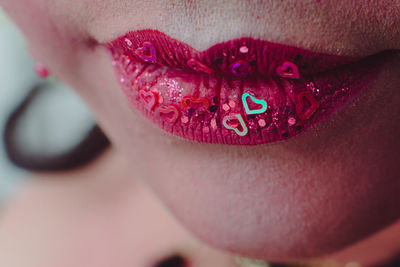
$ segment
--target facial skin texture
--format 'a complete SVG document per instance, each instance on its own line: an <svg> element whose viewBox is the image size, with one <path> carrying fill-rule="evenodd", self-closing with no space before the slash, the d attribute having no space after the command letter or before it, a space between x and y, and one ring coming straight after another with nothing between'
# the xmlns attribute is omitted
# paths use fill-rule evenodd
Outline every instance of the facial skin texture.
<svg viewBox="0 0 400 267"><path fill-rule="evenodd" d="M192 143L172 136L161 131L129 107L114 76L109 53L95 42L107 42L129 31L148 28L157 29L201 51L218 42L247 36L332 54L354 56L365 56L389 49L400 49L400 6L397 0L356 1L344 0L300 1L220 1L48 0L0 0L1 4L27 36L33 56L48 65L53 74L74 86L96 113L100 123L115 145L132 163L132 172L144 179L179 220L198 237L214 246L248 256L271 260L283 260L317 256L336 251L388 225L400 217L400 167L398 163L400 144L400 117L400 56L398 52L384 67L374 85L330 119L299 136L286 142L254 147L235 147Z"/></svg>

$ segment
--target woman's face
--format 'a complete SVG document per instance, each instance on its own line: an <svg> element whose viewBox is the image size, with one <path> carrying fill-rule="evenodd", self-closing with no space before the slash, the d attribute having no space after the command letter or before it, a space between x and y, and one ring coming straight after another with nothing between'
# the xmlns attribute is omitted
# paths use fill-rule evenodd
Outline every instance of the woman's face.
<svg viewBox="0 0 400 267"><path fill-rule="evenodd" d="M380 229L399 218L400 188L400 141L400 6L397 0L356 1L352 0L287 0L244 1L124 0L0 0L1 5L17 23L28 38L29 46L34 57L47 65L53 74L69 83L81 94L96 113L99 122L114 144L131 162L131 173L127 173L125 179L134 174L146 180L174 215L194 234L211 245L243 255L270 260L300 258L320 255L338 250ZM241 141L229 141L236 145L199 143L172 135L159 127L147 116L152 110L152 98L143 100L149 109L144 115L126 99L130 89L123 86L115 74L112 54L105 45L129 32L143 29L155 29L199 51L206 50L215 44L243 37L248 37L305 49L315 52L358 59L391 50L382 56L378 68L356 96L348 99L345 104L326 118L297 135L280 142L250 146L237 145ZM364 65L357 74L362 75L371 68ZM146 56L155 59L149 47ZM232 124L228 129L232 135L236 126ZM182 109L178 123L184 122ZM267 123L258 121L260 127Z"/></svg>

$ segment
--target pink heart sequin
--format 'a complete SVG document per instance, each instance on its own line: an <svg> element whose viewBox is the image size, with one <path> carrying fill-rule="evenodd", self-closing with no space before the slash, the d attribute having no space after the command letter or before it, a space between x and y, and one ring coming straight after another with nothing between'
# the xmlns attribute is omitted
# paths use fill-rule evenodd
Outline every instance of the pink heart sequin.
<svg viewBox="0 0 400 267"><path fill-rule="evenodd" d="M280 77L296 79L299 79L300 75L299 74L298 66L293 63L288 61L285 61L282 65L277 67L276 72Z"/></svg>
<svg viewBox="0 0 400 267"><path fill-rule="evenodd" d="M161 106L157 111L160 117L167 122L172 125L178 120L180 114L178 108L172 105L168 105L170 106Z"/></svg>
<svg viewBox="0 0 400 267"><path fill-rule="evenodd" d="M135 52L138 57L147 62L156 63L157 59L156 55L156 51L153 45L149 42L144 42L142 47L136 49Z"/></svg>
<svg viewBox="0 0 400 267"><path fill-rule="evenodd" d="M158 95L156 92L150 91L140 90L139 93L140 98L142 102L143 102L145 106L149 111L153 110L158 101Z"/></svg>

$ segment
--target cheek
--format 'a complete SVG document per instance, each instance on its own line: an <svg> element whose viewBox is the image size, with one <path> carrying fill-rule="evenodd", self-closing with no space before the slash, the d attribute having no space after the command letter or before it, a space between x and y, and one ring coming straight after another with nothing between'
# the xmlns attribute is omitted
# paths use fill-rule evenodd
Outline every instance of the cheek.
<svg viewBox="0 0 400 267"><path fill-rule="evenodd" d="M88 38L81 33L81 29L75 26L79 23L72 17L67 18L60 16L56 16L57 12L57 4L64 1L34 0L26 0L14 1L2 0L2 6L16 23L27 38L29 49L33 57L51 68L52 73L62 77L76 69L82 52L88 49Z"/></svg>
<svg viewBox="0 0 400 267"><path fill-rule="evenodd" d="M31 1L27 0L15 1L3 1L2 6L11 17L17 24L27 38L28 39L31 51L35 54L40 54L41 57L45 56L43 47L47 44L48 48L52 47L56 38L57 33L55 28L50 19L50 14L47 12L44 0L35 0Z"/></svg>

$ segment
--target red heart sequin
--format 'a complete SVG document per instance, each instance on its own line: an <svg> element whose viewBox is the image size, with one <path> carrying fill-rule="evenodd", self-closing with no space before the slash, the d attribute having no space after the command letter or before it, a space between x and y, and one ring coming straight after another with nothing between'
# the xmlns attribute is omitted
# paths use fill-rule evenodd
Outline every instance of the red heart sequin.
<svg viewBox="0 0 400 267"><path fill-rule="evenodd" d="M208 99L207 99L203 97L197 97L199 98L188 96L184 96L181 102L183 108L186 109L190 108L190 107L194 108L198 108L199 106L198 104L205 107L205 109L208 109L210 105Z"/></svg>
<svg viewBox="0 0 400 267"><path fill-rule="evenodd" d="M310 118L315 112L319 107L319 103L318 102L314 97L311 92L307 91L304 91L297 95L298 105L296 106L296 110L300 119L302 120L306 120ZM304 111L305 103L305 99L309 100L310 106L305 110Z"/></svg>

